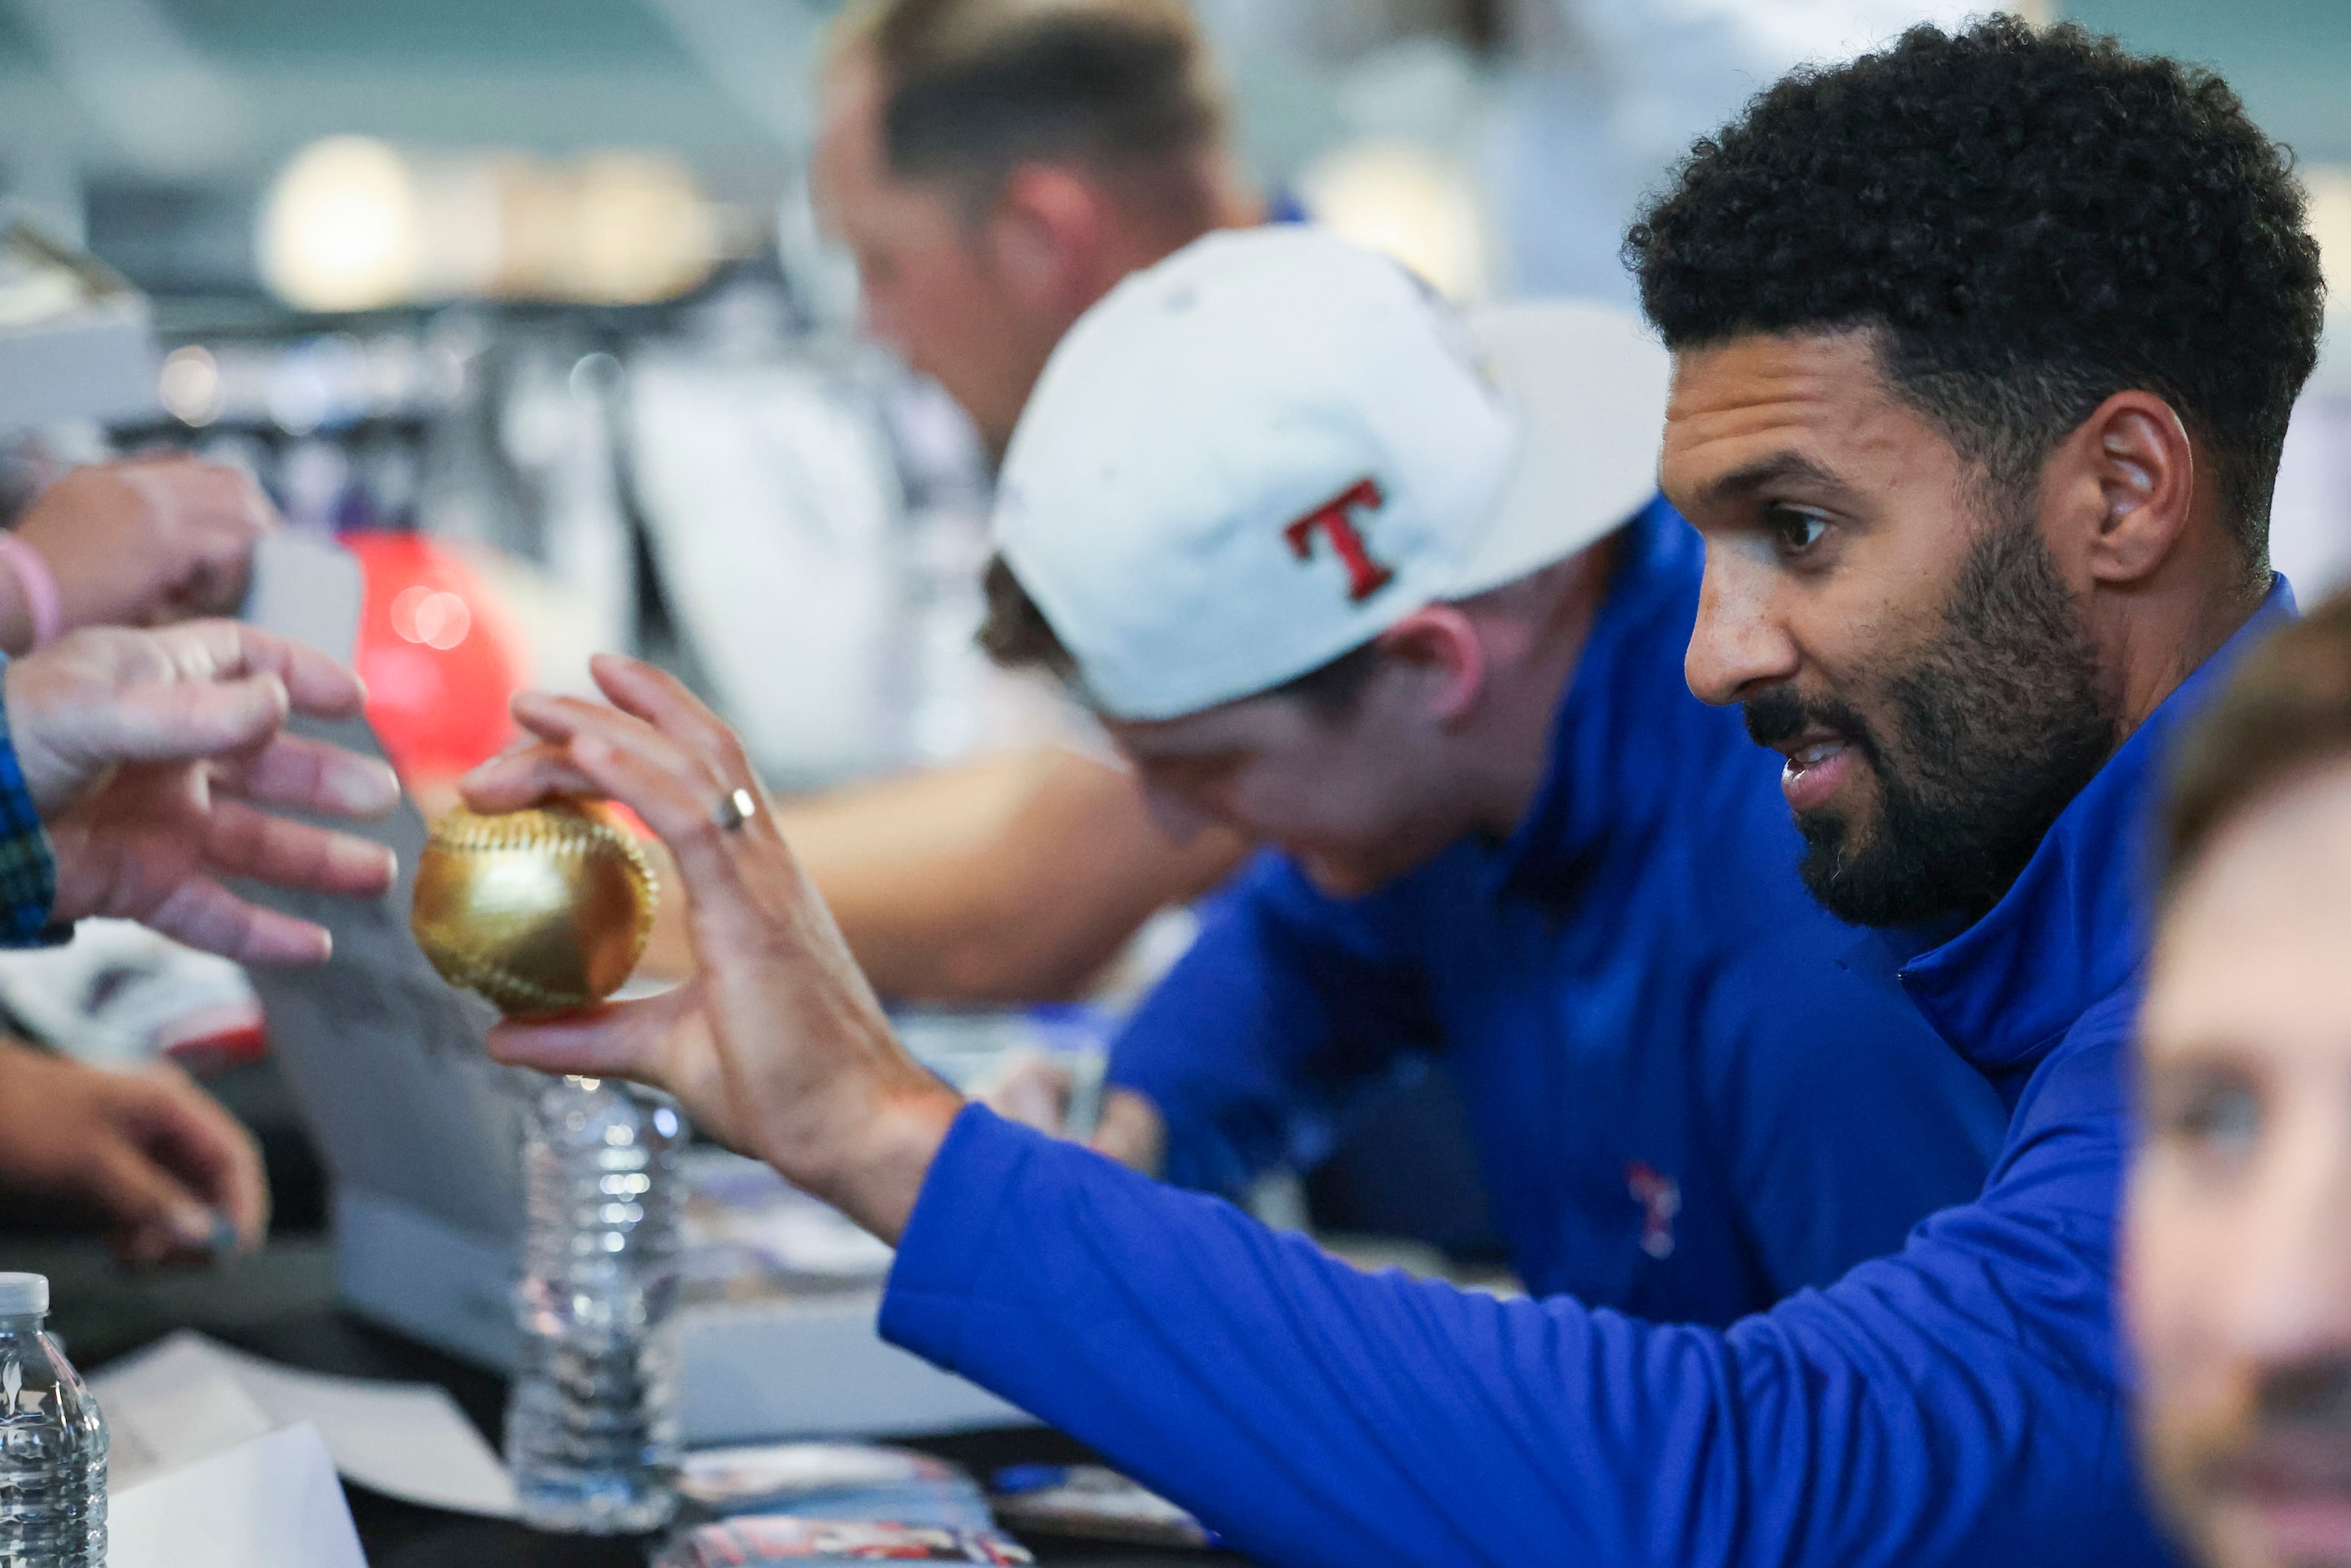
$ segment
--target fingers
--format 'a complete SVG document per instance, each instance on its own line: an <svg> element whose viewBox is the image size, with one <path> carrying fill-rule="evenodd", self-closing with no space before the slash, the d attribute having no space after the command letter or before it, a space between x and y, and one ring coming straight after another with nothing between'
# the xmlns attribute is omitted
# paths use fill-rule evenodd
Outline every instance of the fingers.
<svg viewBox="0 0 2351 1568"><path fill-rule="evenodd" d="M540 743L492 758L477 767L461 780L460 789L465 802L475 811L493 813L518 810L556 795L592 794L598 787L560 746Z"/></svg>
<svg viewBox="0 0 2351 1568"><path fill-rule="evenodd" d="M591 674L599 686L620 710L642 718L704 760L734 786L752 783L737 737L674 676L646 663L617 654L600 654L590 662Z"/></svg>
<svg viewBox="0 0 2351 1568"><path fill-rule="evenodd" d="M88 1152L82 1173L83 1190L121 1225L122 1239L119 1247L127 1261L155 1264L175 1254L206 1250L213 1232L213 1216L204 1203L170 1172L158 1164L120 1127L107 1127Z"/></svg>
<svg viewBox="0 0 2351 1568"><path fill-rule="evenodd" d="M293 967L322 963L332 955L332 936L323 926L251 904L208 879L191 878L175 886L155 907L145 911L100 908L78 911L78 915L115 915L138 921L186 945L246 964Z"/></svg>
<svg viewBox="0 0 2351 1568"><path fill-rule="evenodd" d="M603 653L591 661L591 671L613 707L569 697L533 692L518 695L512 707L517 722L545 745L516 748L478 767L463 783L464 795L477 810L515 810L551 795L588 793L598 788L569 747L582 733L601 733L627 748L661 760L662 767L699 788L705 779L705 811L732 789L758 786L737 737L674 677L638 660ZM657 737L667 742L665 747L636 746L632 740ZM638 722L615 724L616 714ZM700 767L684 766L688 758Z"/></svg>
<svg viewBox="0 0 2351 1568"><path fill-rule="evenodd" d="M698 919L755 945L762 938L761 915L747 896L745 862L736 852L741 834L768 834L772 843L772 812L734 833L720 828L713 811L724 790L704 766L659 736L632 734L619 725L586 725L569 744L569 755L600 793L630 807L662 841L678 865L680 877L693 899Z"/></svg>
<svg viewBox="0 0 2351 1568"><path fill-rule="evenodd" d="M264 674L216 684L143 682L109 693L85 693L69 702L10 704L11 733L28 783L45 813L68 805L78 790L120 764L181 760L228 754L258 747L281 727L288 707L287 693L275 674ZM19 661L27 680L37 679L44 652ZM56 766L36 766L38 758L56 758Z"/></svg>
<svg viewBox="0 0 2351 1568"><path fill-rule="evenodd" d="M397 804L401 793L397 776L387 764L316 739L281 735L256 753L221 760L213 770L214 789L266 805L361 819L379 818Z"/></svg>
<svg viewBox="0 0 2351 1568"><path fill-rule="evenodd" d="M1155 1179L1164 1174L1166 1143L1165 1124L1155 1104L1149 1098L1133 1091L1113 1088L1105 1092L1096 1130L1089 1143L1094 1150Z"/></svg>
<svg viewBox="0 0 2351 1568"><path fill-rule="evenodd" d="M342 662L297 641L233 621L207 620L159 629L149 634L166 642L184 679L221 681L244 676L275 675L286 692L292 711L321 718L349 717L362 711L366 692L356 673Z"/></svg>
<svg viewBox="0 0 2351 1568"><path fill-rule="evenodd" d="M1075 1085L1075 1075L1066 1065L1050 1060L1030 1049L1023 1048L991 1083L979 1090L977 1097L1000 1116L1054 1136L1063 1136L1070 1103Z"/></svg>
<svg viewBox="0 0 2351 1568"><path fill-rule="evenodd" d="M252 880L287 889L360 898L379 896L390 888L397 873L396 857L388 847L352 835L276 816L236 800L215 798L206 817L204 860L217 874Z"/></svg>
<svg viewBox="0 0 2351 1568"><path fill-rule="evenodd" d="M680 842L716 826L713 814L719 800L737 785L726 776L647 721L605 706L573 698L526 693L516 699L513 710L517 721L542 739L554 758L528 750L486 763L475 777L515 775L570 781L574 791L608 795L632 809L684 861Z"/></svg>
<svg viewBox="0 0 2351 1568"><path fill-rule="evenodd" d="M220 614L234 611L249 583L253 547L261 535L277 523L276 514L257 486L241 472L220 465L174 458L129 462L112 466L112 473L141 498L167 558L179 563L173 580L164 585L171 604L184 612Z"/></svg>
<svg viewBox="0 0 2351 1568"><path fill-rule="evenodd" d="M695 1004L686 987L649 998L611 1004L545 1020L503 1022L488 1031L488 1054L500 1062L553 1073L619 1077L675 1092L665 1073L665 1044Z"/></svg>
<svg viewBox="0 0 2351 1568"><path fill-rule="evenodd" d="M252 478L234 467L176 455L127 459L105 467L139 495L166 530L187 538L196 550L220 560L232 549L246 549L279 521L274 507Z"/></svg>
<svg viewBox="0 0 2351 1568"><path fill-rule="evenodd" d="M224 1106L172 1066L159 1066L130 1081L144 1097L146 1144L150 1155L180 1181L211 1210L225 1217L235 1228L240 1251L257 1249L266 1232L269 1212L268 1186L259 1146L248 1131Z"/></svg>

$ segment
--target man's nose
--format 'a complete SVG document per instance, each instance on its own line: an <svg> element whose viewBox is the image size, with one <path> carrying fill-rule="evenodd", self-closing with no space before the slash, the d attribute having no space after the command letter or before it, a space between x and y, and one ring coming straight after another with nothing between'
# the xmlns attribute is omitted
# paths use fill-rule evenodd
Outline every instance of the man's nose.
<svg viewBox="0 0 2351 1568"><path fill-rule="evenodd" d="M2236 1353L2253 1364L2274 1368L2282 1397L2302 1397L2326 1382L2296 1370L2351 1362L2351 1132L2340 1120L2345 1103L2329 1099L2324 1107L2305 1104L2289 1113L2294 1121L2267 1158L2246 1217L2230 1296L2232 1305L2226 1331ZM2336 1418L2351 1422L2351 1383L2337 1391L2345 1399Z"/></svg>
<svg viewBox="0 0 2351 1568"><path fill-rule="evenodd" d="M1737 548L1708 540L1698 613L1685 661L1686 682L1699 699L1719 706L1739 703L1759 690L1790 681L1797 673L1796 643L1773 614L1771 592L1771 569L1745 558Z"/></svg>

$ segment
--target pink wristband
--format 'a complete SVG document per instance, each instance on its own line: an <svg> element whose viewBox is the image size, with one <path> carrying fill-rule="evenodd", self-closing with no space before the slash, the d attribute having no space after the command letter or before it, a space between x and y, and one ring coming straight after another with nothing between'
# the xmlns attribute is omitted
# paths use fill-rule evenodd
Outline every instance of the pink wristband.
<svg viewBox="0 0 2351 1568"><path fill-rule="evenodd" d="M15 574L23 591L33 632L32 648L37 649L56 640L64 629L60 594L53 572L37 550L12 533L0 531L0 559L5 559Z"/></svg>

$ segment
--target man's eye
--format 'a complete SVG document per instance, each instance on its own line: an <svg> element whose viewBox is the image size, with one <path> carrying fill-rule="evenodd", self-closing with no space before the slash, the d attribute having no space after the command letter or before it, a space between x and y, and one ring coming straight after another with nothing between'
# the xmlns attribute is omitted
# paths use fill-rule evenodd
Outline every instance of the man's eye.
<svg viewBox="0 0 2351 1568"><path fill-rule="evenodd" d="M1776 549L1783 555L1799 555L1815 546L1829 527L1825 519L1814 514L1779 505L1765 507L1764 523Z"/></svg>
<svg viewBox="0 0 2351 1568"><path fill-rule="evenodd" d="M2264 1108L2256 1085L2234 1076L2213 1076L2185 1086L2158 1113L2159 1129L2198 1154L2231 1161L2248 1156L2259 1144L2265 1119Z"/></svg>

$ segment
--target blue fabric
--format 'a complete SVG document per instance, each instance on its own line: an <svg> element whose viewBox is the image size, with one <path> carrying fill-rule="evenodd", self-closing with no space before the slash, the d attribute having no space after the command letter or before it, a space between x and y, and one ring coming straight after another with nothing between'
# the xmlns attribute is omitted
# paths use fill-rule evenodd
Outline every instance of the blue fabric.
<svg viewBox="0 0 2351 1568"><path fill-rule="evenodd" d="M1229 1197L1270 1163L1313 1163L1356 1092L1425 1047L1446 1051L1475 1132L1494 1220L1528 1289L1664 1321L1726 1324L1896 1248L1919 1218L1977 1193L2008 1121L2001 1101L1918 1017L1889 977L1848 972L1840 963L1855 935L1818 908L1792 873L1802 846L1779 786L1779 759L1748 739L1740 716L1693 698L1681 674L1704 561L1699 538L1660 498L1622 532L1611 587L1556 714L1547 779L1508 842L1465 841L1368 898L1342 902L1319 894L1286 857L1264 855L1209 906L1196 946L1142 1006L1113 1049L1108 1082L1149 1095L1168 1122L1170 1179Z"/></svg>
<svg viewBox="0 0 2351 1568"><path fill-rule="evenodd" d="M69 928L52 925L50 915L55 904L57 870L53 848L22 772L8 727L5 706L0 705L0 948L55 946L69 935ZM0 654L0 674L5 672L6 658Z"/></svg>
<svg viewBox="0 0 2351 1568"><path fill-rule="evenodd" d="M2145 937L2137 855L2168 738L2259 622L2167 700L2061 816L2017 884L1982 922L1901 964L1901 981L1930 1019L2013 1101L2008 1140L1980 1197L1925 1220L1901 1251L1723 1330L1650 1324L1567 1299L1497 1301L1389 1275L1365 1276L1252 1224L1221 1201L1147 1182L1092 1155L967 1108L941 1148L902 1241L881 1317L884 1335L1013 1399L1188 1507L1246 1552L1274 1563L1586 1563L1616 1565L2110 1565L2168 1562L2140 1499L2122 1399L2113 1297L2114 1225L2124 1140L2123 1066ZM2260 622L2291 612L2281 582Z"/></svg>

